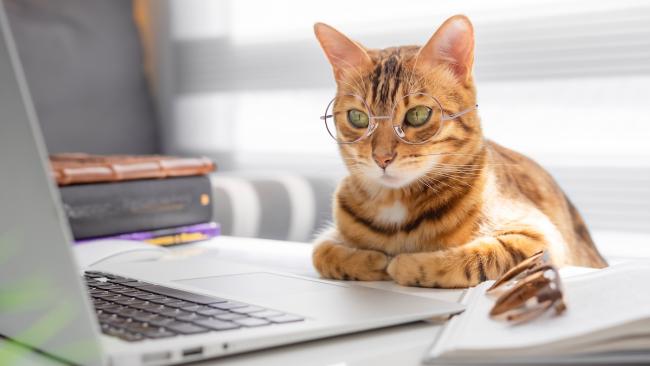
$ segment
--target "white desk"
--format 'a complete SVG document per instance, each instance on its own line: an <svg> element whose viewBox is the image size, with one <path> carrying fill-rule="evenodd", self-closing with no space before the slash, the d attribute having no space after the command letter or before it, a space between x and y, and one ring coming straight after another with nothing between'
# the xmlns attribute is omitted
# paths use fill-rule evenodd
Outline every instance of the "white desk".
<svg viewBox="0 0 650 366"><path fill-rule="evenodd" d="M375 366L388 365L419 365L422 356L441 328L442 322L421 322L401 326L287 346L200 363L197 365L262 365L266 366L281 365L371 365ZM308 276L318 276L311 265L311 246L305 244L252 239L222 237L206 242L175 248L173 255L186 255L200 253L204 256L217 256L221 259L267 267L277 271L283 271ZM650 258L650 235L612 232L596 232L595 237L601 250L612 264L629 259ZM12 342L0 339L0 361L5 357L11 357L12 365L59 365L61 364L24 348ZM391 282L371 282L364 285L457 302L463 290L444 290L400 287Z"/></svg>

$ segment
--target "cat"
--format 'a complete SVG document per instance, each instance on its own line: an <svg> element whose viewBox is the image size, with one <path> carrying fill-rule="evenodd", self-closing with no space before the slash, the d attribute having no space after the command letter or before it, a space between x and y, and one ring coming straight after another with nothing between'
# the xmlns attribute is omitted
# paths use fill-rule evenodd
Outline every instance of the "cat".
<svg viewBox="0 0 650 366"><path fill-rule="evenodd" d="M313 254L313 265L322 277L341 280L391 280L406 286L457 288L473 286L485 280L497 278L522 260L542 250L548 251L554 264L601 268L608 265L598 251L580 214L549 173L532 160L483 137L476 101L476 91L472 74L474 43L474 28L467 16L457 15L446 20L424 46L405 46L382 49L367 49L326 24L318 23L314 26L315 35L332 67L337 85L337 130L343 138L356 131L353 127L368 126L369 114L382 117L374 118L371 134L355 143L340 143L339 149L349 173L339 184L333 199L334 225L316 238ZM435 108L424 94L434 97L450 119L441 123L438 132L427 143L409 144L399 139L400 129L393 126L408 123L410 131L418 131L417 127ZM453 119L461 110L464 114Z"/></svg>

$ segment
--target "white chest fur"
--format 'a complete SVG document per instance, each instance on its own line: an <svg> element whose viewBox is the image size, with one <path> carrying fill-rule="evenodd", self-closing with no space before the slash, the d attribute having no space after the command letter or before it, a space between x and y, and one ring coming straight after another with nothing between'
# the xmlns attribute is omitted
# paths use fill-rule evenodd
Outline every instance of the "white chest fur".
<svg viewBox="0 0 650 366"><path fill-rule="evenodd" d="M405 220L407 216L407 212L406 208L401 201L397 200L392 205L384 206L380 207L377 213L376 220L382 223L387 224L401 224Z"/></svg>

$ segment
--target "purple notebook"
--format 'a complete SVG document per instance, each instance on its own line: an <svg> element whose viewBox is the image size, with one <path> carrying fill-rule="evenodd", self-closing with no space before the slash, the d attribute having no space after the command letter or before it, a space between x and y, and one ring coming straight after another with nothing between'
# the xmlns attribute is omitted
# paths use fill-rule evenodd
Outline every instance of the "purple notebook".
<svg viewBox="0 0 650 366"><path fill-rule="evenodd" d="M211 221L210 223L205 223L178 227L161 229L143 232L129 233L111 236L79 240L75 244L82 244L89 241L93 241L101 239L115 239L143 241L158 245L171 245L189 243L212 238L220 235L220 225Z"/></svg>

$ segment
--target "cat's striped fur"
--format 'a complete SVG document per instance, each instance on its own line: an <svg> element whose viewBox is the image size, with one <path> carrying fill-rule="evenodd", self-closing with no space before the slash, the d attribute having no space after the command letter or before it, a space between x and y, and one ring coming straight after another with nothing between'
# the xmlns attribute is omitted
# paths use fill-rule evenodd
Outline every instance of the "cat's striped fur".
<svg viewBox="0 0 650 366"><path fill-rule="evenodd" d="M347 280L380 280L393 279L400 284L429 287L467 287L488 279L494 279L525 258L543 249L548 250L555 264L603 267L606 263L598 252L580 215L550 175L531 159L483 138L478 113L472 112L445 124L440 135L425 145L410 145L397 140L388 122L380 125L370 137L355 144L340 144L340 151L351 174L340 183L334 197L334 226L318 238L313 255L314 266L324 277ZM424 47L408 46L369 51L326 25L317 24L315 28L317 36L334 69L339 95L353 93L361 96L376 115L389 115L398 102L394 118L402 118L407 109L418 102L417 97L401 101L404 95L420 92L435 96L449 115L476 104L476 93L471 72L473 57L473 30L467 17L456 16L448 19Z"/></svg>

